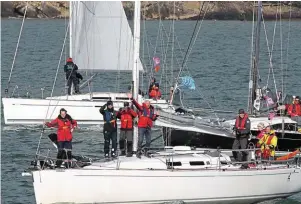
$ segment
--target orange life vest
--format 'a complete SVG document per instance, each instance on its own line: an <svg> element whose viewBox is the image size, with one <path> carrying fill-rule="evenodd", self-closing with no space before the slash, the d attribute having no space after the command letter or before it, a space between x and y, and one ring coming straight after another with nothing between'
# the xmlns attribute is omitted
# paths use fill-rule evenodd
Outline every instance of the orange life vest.
<svg viewBox="0 0 301 204"><path fill-rule="evenodd" d="M241 120L240 116L237 116L235 123L235 126L237 130L245 129L246 119L247 121L248 115L246 114L244 114L244 116Z"/></svg>

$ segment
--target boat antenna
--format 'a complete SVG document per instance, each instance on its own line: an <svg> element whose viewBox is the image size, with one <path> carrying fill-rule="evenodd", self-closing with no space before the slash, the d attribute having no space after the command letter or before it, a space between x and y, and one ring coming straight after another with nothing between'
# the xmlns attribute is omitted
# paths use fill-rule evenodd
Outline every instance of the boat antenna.
<svg viewBox="0 0 301 204"><path fill-rule="evenodd" d="M249 106L248 104L249 109L249 111L248 109L249 114L255 114L255 110L253 104L256 98L256 89L258 85L258 75L259 59L260 39L260 31L261 23L262 7L262 3L263 2L259 1L258 2L257 20L256 35L255 40L256 38L255 45L255 56L251 69L252 69L251 74L251 79L249 83Z"/></svg>

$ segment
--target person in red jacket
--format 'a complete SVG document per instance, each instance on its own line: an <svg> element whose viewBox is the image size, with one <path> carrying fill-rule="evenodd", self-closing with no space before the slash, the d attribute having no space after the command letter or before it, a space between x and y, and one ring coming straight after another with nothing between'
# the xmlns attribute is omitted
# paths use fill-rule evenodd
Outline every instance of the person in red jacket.
<svg viewBox="0 0 301 204"><path fill-rule="evenodd" d="M77 127L77 123L67 112L63 107L61 110L60 108L60 113L57 118L45 124L48 127L57 127L57 144L58 152L57 157L56 166L60 167L63 161L63 159L71 160L72 154L71 152L72 148L72 134L73 130ZM67 149L67 154L66 152Z"/></svg>
<svg viewBox="0 0 301 204"><path fill-rule="evenodd" d="M149 96L151 99L155 99L156 100L161 98L161 93L159 89L159 87L155 86L154 86L149 94Z"/></svg>
<svg viewBox="0 0 301 204"><path fill-rule="evenodd" d="M292 117L296 117L301 116L301 107L300 100L299 96L296 96L293 104L290 104L288 107L288 114Z"/></svg>
<svg viewBox="0 0 301 204"><path fill-rule="evenodd" d="M138 134L139 134L138 138L137 157L141 159L142 142L143 144L144 137L144 135L146 139L145 152L145 156L149 157L148 151L150 147L151 139L151 129L153 125L153 121L157 120L158 115L154 113L154 107L150 105L150 103L147 99L141 106L135 99L131 98L132 101L138 110L138 119L139 117L138 124Z"/></svg>
<svg viewBox="0 0 301 204"><path fill-rule="evenodd" d="M134 118L137 117L137 113L132 109L130 107L128 102L124 102L124 108L120 108L119 112L117 114L117 118L121 120L120 134L119 143L119 147L121 151L121 155L127 155L127 157L131 157L132 155L133 138L133 134Z"/></svg>

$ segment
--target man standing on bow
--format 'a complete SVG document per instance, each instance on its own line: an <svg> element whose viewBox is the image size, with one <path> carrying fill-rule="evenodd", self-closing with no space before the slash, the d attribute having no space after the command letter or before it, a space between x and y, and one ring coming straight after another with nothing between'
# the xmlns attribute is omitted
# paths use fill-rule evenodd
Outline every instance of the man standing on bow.
<svg viewBox="0 0 301 204"><path fill-rule="evenodd" d="M121 153L121 155L127 155L127 157L131 157L132 156L133 142L133 132L134 122L134 118L137 117L137 113L129 106L129 102L124 102L124 108L120 108L119 112L117 114L117 119L118 117L121 121L120 133L119 146Z"/></svg>
<svg viewBox="0 0 301 204"><path fill-rule="evenodd" d="M75 64L73 62L72 58L68 58L64 67L64 72L66 73L66 77L68 89L68 95L71 95L71 91L72 83L73 83L76 95L77 94L79 94L79 81L80 77L82 80L82 76L78 73L77 74L78 68L79 67Z"/></svg>
<svg viewBox="0 0 301 204"><path fill-rule="evenodd" d="M64 159L67 159L68 161L67 163L69 168L71 166L72 152L71 154L72 148L72 133L75 127L76 129L77 127L77 123L67 112L63 107L61 110L60 108L60 113L57 118L45 124L48 127L56 127L58 128L57 133L57 145L58 151L56 165L58 167L60 167Z"/></svg>
<svg viewBox="0 0 301 204"><path fill-rule="evenodd" d="M104 124L103 128L104 140L105 140L104 147L105 158L109 158L110 148L110 141L112 141L111 157L114 158L116 157L117 143L117 121L116 123L117 116L117 112L114 110L113 103L112 101L108 101L105 105L101 107L99 111L103 116Z"/></svg>
<svg viewBox="0 0 301 204"><path fill-rule="evenodd" d="M250 133L251 123L248 117L248 115L243 109L239 109L239 114L236 119L234 128L236 137L233 144L232 149L247 149L248 142L248 138ZM242 151L242 161L245 162L247 161L248 157L248 152L246 151ZM233 156L236 161L239 161L238 157L238 153L237 151L233 151ZM248 168L248 164L244 163L241 168Z"/></svg>

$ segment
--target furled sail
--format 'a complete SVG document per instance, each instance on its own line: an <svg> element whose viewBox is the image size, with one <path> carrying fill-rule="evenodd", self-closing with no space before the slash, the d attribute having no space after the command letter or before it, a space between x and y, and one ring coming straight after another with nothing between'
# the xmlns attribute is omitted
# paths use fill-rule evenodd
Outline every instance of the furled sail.
<svg viewBox="0 0 301 204"><path fill-rule="evenodd" d="M127 19L121 1L74 1L70 3L71 9L70 29L71 31L71 51L73 60L81 70L88 70L97 71L101 70L108 71L131 71L134 65L133 58L133 35ZM139 70L142 71L143 69L141 61L139 59Z"/></svg>

